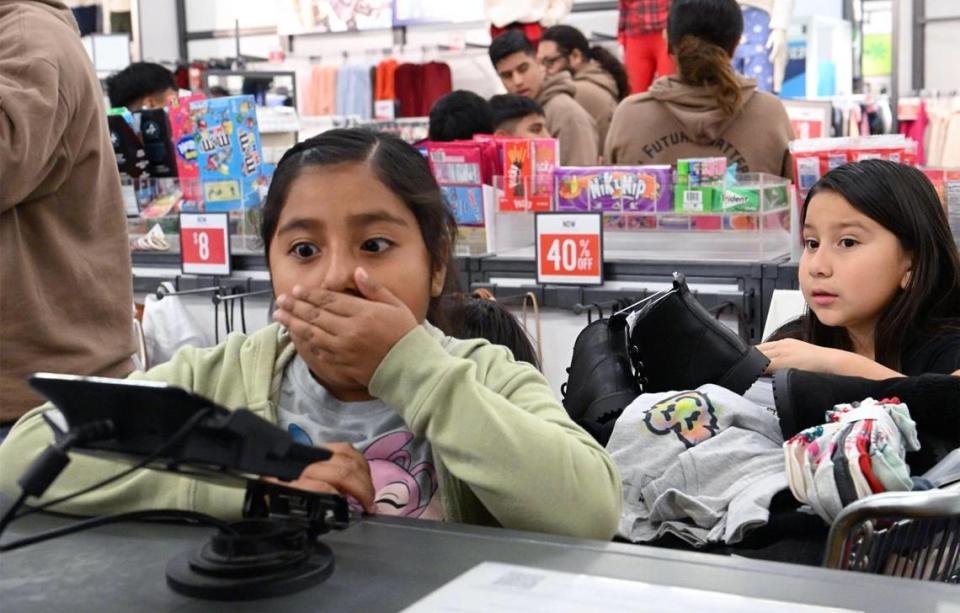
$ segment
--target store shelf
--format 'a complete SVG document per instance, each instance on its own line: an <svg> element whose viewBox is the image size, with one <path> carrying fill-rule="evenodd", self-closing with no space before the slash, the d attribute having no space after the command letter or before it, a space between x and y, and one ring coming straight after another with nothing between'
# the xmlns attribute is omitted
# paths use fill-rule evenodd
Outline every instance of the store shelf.
<svg viewBox="0 0 960 613"><path fill-rule="evenodd" d="M533 291L543 307L569 309L579 313L585 305L597 304L608 306L618 300L643 297L670 287L673 272L682 272L700 301L709 309L733 308L740 320L740 333L746 341L759 342L769 299L780 273L780 266L787 258L738 262L732 261L681 261L641 260L636 258L607 260L604 265L605 284L595 287L537 285L533 258L520 255L492 256L478 259L479 270L471 275L471 289L485 288L501 298Z"/></svg>

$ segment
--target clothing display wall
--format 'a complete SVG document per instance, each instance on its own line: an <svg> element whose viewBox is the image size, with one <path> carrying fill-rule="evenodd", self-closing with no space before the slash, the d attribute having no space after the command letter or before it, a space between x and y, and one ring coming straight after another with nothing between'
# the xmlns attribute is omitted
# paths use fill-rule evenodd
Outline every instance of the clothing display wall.
<svg viewBox="0 0 960 613"><path fill-rule="evenodd" d="M397 104L395 117L417 117L426 116L437 99L452 91L452 75L449 65L443 62L411 63L400 63L391 57L376 64L361 62L345 64L341 66L319 65L312 66L307 72L309 76L301 81L304 85L299 107L300 114L307 116L356 116L362 119L372 119L374 115L374 101L395 100Z"/></svg>
<svg viewBox="0 0 960 613"><path fill-rule="evenodd" d="M850 136L854 137L871 135L888 134L893 133L893 115L890 101L887 96L871 97L856 95L858 96L839 97L832 100L833 111L832 115L833 131L836 136Z"/></svg>
<svg viewBox="0 0 960 613"><path fill-rule="evenodd" d="M900 133L909 136L918 142L918 164L936 167L960 167L960 96L914 97L900 98L897 113Z"/></svg>

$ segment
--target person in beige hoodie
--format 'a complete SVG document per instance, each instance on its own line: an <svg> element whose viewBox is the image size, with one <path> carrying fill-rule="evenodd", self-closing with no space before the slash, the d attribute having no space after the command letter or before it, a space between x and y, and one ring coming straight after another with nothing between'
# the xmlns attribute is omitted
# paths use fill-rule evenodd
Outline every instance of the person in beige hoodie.
<svg viewBox="0 0 960 613"><path fill-rule="evenodd" d="M530 97L543 107L546 117L547 131L559 141L561 166L588 166L597 164L600 152L596 124L592 117L575 100L576 88L570 74L566 72L547 77L543 68L536 60L534 48L520 31L511 31L494 38L489 50L490 59L508 93Z"/></svg>
<svg viewBox="0 0 960 613"><path fill-rule="evenodd" d="M42 402L30 389L25 378L36 371L124 377L134 369L130 357L135 350L132 323L132 276L125 215L118 170L109 136L101 87L82 45L76 23L67 5L56 0L1 0L0 5L0 426L5 426Z"/></svg>
<svg viewBox="0 0 960 613"><path fill-rule="evenodd" d="M618 103L630 93L627 73L622 63L606 49L600 46L590 47L589 42L580 30L568 25L558 25L545 30L537 49L537 58L549 76L565 71L572 73L576 92L574 98L593 118L597 125L599 141L601 148L605 141L611 120Z"/></svg>
<svg viewBox="0 0 960 613"><path fill-rule="evenodd" d="M792 165L787 143L795 137L782 102L772 95L757 90L755 81L736 74L731 67L731 58L741 37L743 26L741 9L735 0L674 0L667 25L669 47L678 69L678 75L658 79L648 92L631 96L621 102L614 114L604 148L604 161L609 164L674 164L679 158L723 156L741 172L762 172L792 178Z"/></svg>

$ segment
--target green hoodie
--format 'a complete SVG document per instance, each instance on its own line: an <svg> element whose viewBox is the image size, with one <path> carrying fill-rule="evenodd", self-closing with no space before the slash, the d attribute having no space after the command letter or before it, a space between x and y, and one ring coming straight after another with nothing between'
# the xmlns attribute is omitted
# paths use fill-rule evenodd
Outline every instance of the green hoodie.
<svg viewBox="0 0 960 613"><path fill-rule="evenodd" d="M515 362L507 349L478 339L460 340L447 337L427 323L411 331L393 347L374 374L368 391L398 412L413 433L430 441L437 469L446 520L608 540L615 532L622 504L620 477L605 450L571 421L556 400L543 376L529 364ZM296 351L285 330L274 324L248 337L234 333L217 347L207 349L184 348L169 362L129 378L161 381L191 390L229 409L245 408L276 424L276 407L283 373ZM158 508L193 510L228 519L239 519L244 490L164 472L144 470L57 507L60 511L84 515ZM23 416L0 447L0 490L9 495L19 494L16 479L53 438L40 414L54 407L48 403ZM72 453L73 460L47 493L47 500L76 491L123 470L123 463Z"/></svg>

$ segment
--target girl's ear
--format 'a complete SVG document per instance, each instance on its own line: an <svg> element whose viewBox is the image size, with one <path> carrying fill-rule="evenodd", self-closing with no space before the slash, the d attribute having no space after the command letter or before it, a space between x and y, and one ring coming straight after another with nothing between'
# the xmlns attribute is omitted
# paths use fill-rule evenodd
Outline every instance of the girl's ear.
<svg viewBox="0 0 960 613"><path fill-rule="evenodd" d="M433 272L431 280L431 297L434 298L441 296L444 288L447 270L447 265L442 265Z"/></svg>
<svg viewBox="0 0 960 613"><path fill-rule="evenodd" d="M900 286L902 290L905 290L907 287L911 278L912 270L908 269L904 274L901 279Z"/></svg>

